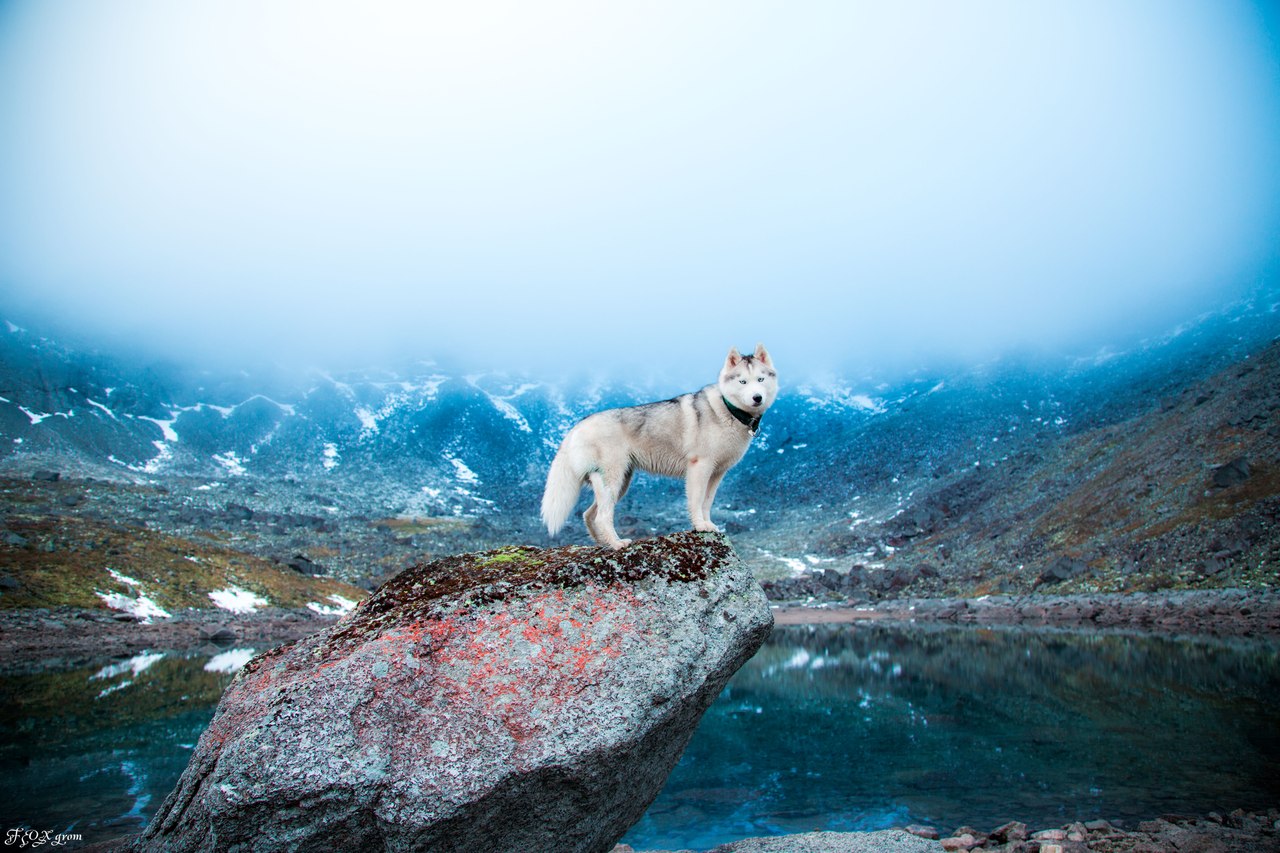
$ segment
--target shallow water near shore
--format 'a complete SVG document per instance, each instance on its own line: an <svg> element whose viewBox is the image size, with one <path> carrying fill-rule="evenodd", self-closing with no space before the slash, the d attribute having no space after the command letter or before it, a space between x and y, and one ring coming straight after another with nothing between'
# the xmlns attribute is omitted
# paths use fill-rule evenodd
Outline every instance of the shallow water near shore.
<svg viewBox="0 0 1280 853"><path fill-rule="evenodd" d="M1273 806L1280 800L1280 652L1275 642L1175 640L1150 636L861 624L779 628L709 710L663 793L624 840L638 848L707 848L739 838L819 829L868 830L921 822L949 829L965 822L987 829L1014 818L1042 827L1092 817L1135 819L1159 814ZM129 659L0 678L0 826L80 834L87 843L139 830L176 782L223 689L251 649L141 654Z"/></svg>

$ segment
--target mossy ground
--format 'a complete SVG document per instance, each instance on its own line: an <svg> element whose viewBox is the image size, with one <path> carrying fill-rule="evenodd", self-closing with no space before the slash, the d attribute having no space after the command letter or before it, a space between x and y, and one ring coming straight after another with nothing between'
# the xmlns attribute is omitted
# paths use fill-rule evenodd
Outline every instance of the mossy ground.
<svg viewBox="0 0 1280 853"><path fill-rule="evenodd" d="M472 526L473 520L468 518L412 516L414 517L395 517L378 519L369 523L376 528L385 528L398 535L405 536L428 534L444 531L464 531Z"/></svg>
<svg viewBox="0 0 1280 853"><path fill-rule="evenodd" d="M308 577L263 559L227 548L210 541L196 541L140 527L70 516L29 514L12 511L5 519L6 535L0 539L0 572L12 580L0 593L0 608L57 607L106 608L101 594L117 593L133 598L142 594L169 613L188 608L213 608L209 593L234 587L256 594L275 607L305 607L309 602L331 607L330 595L358 601L367 594L361 589L332 579ZM132 585L115 577L111 571L138 582Z"/></svg>
<svg viewBox="0 0 1280 853"><path fill-rule="evenodd" d="M592 583L608 586L618 582L634 583L650 577L672 582L695 582L706 578L712 567L735 555L724 536L689 531L637 542L619 551L593 546L568 546L546 549L527 546L511 546L485 552L462 554L412 566L381 585L334 637L339 642L377 633L388 620L430 615L445 601L449 607L480 607L503 600L520 589L570 588Z"/></svg>

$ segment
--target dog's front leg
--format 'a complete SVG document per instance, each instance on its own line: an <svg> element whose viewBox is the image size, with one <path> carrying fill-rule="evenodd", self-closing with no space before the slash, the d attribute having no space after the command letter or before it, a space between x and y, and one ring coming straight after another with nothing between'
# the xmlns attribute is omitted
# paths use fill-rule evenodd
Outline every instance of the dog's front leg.
<svg viewBox="0 0 1280 853"><path fill-rule="evenodd" d="M717 469L710 478L703 502L701 515L709 530L717 531L720 529L710 520L710 512L715 496L717 490L726 472L726 469Z"/></svg>
<svg viewBox="0 0 1280 853"><path fill-rule="evenodd" d="M714 464L708 460L692 457L687 466L685 478L687 505L693 530L705 532L719 532L717 528L704 515L703 509L711 479L714 473Z"/></svg>

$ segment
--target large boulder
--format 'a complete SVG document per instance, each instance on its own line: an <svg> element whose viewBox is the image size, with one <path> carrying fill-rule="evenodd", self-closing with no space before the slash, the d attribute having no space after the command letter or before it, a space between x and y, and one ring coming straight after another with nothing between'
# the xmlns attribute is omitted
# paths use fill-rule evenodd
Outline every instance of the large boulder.
<svg viewBox="0 0 1280 853"><path fill-rule="evenodd" d="M406 570L385 584L346 619L322 632L252 659L229 687L179 782L135 845L140 850L252 850L607 851L642 814L662 787L706 708L768 635L773 621L763 593L722 536L689 532L640 542L618 552L593 547L515 548L452 557Z"/></svg>

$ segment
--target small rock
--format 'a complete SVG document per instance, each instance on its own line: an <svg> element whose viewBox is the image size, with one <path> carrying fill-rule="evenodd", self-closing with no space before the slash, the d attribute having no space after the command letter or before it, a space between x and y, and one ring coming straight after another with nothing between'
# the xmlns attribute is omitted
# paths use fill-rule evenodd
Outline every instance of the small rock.
<svg viewBox="0 0 1280 853"><path fill-rule="evenodd" d="M978 846L980 842L973 835L967 834L950 837L941 840L941 845L944 850L951 851L968 851Z"/></svg>
<svg viewBox="0 0 1280 853"><path fill-rule="evenodd" d="M5 543L11 546L23 548L28 546L28 540L19 534L12 532L7 532L5 536Z"/></svg>
<svg viewBox="0 0 1280 853"><path fill-rule="evenodd" d="M1245 457L1242 456L1214 469L1212 480L1213 485L1220 488L1230 487L1244 482L1250 477L1250 469Z"/></svg>
<svg viewBox="0 0 1280 853"><path fill-rule="evenodd" d="M1034 832L1031 837L1033 840L1046 841L1065 841L1067 838L1067 832L1063 829L1048 829Z"/></svg>
<svg viewBox="0 0 1280 853"><path fill-rule="evenodd" d="M1018 821L1011 821L999 827L998 827L991 832L990 837L995 840L1001 843L1025 841L1028 837L1028 828L1026 824Z"/></svg>
<svg viewBox="0 0 1280 853"><path fill-rule="evenodd" d="M226 626L215 626L214 630L208 630L202 631L202 634L207 641L220 645L234 643L238 638L237 632Z"/></svg>
<svg viewBox="0 0 1280 853"><path fill-rule="evenodd" d="M21 583L15 578L9 575L0 576L0 589L11 590L15 590L21 588Z"/></svg>
<svg viewBox="0 0 1280 853"><path fill-rule="evenodd" d="M60 480L61 476L60 472L45 470L36 470L31 476L32 480L40 482L56 482Z"/></svg>
<svg viewBox="0 0 1280 853"><path fill-rule="evenodd" d="M913 835L930 840L936 840L940 837L937 829L931 826L913 824L905 827L905 831Z"/></svg>
<svg viewBox="0 0 1280 853"><path fill-rule="evenodd" d="M296 554L288 561L287 565L294 570L305 576L323 576L328 574L327 569L323 566L314 562L304 555L300 554Z"/></svg>
<svg viewBox="0 0 1280 853"><path fill-rule="evenodd" d="M1040 574L1038 582L1044 584L1052 584L1068 580L1088 571L1088 565L1081 559L1064 556L1058 559Z"/></svg>
<svg viewBox="0 0 1280 853"><path fill-rule="evenodd" d="M61 504L68 507L73 507L77 506L83 502L83 497L75 494L66 494L60 500Z"/></svg>

